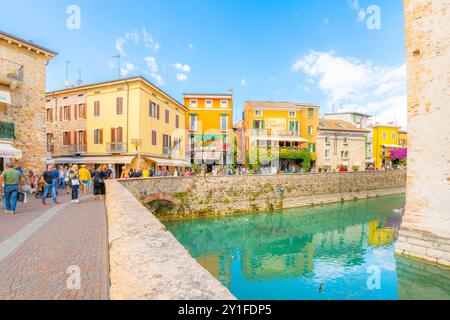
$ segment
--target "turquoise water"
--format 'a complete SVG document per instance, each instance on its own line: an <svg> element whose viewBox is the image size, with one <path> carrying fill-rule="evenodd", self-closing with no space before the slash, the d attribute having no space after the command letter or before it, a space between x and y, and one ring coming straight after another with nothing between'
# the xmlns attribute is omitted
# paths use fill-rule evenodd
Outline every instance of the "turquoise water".
<svg viewBox="0 0 450 320"><path fill-rule="evenodd" d="M404 208L405 196L393 196L382 198L284 211L284 212L191 221L167 222L166 226L202 265L228 288L239 299L279 299L298 300L321 299L390 299L450 299L450 271L431 266L417 261L396 256L393 251L402 217L393 213L394 209Z"/></svg>

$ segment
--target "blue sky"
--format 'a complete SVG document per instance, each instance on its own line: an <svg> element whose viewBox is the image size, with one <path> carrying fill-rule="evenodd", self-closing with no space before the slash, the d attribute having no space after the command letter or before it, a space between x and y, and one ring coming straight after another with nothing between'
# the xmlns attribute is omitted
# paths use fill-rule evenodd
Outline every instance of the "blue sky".
<svg viewBox="0 0 450 320"><path fill-rule="evenodd" d="M78 79L79 69L84 84L117 78L116 60L111 57L121 53L122 76L143 75L180 101L184 92L204 92L221 93L233 88L235 96L235 121L240 119L244 102L248 100L262 100L308 102L320 105L322 114L333 110L351 110L377 115L377 120L384 122L396 120L400 125L406 125L406 99L404 25L402 0L198 0L104 1L0 0L2 9L0 13L0 29L54 50L60 54L48 65L47 90L61 89L65 80L66 61L71 61L69 79L73 84ZM70 30L65 26L69 15L65 13L69 5L77 5L81 10L81 30ZM363 14L370 5L379 6L381 14L381 30L370 30L366 24L369 14Z"/></svg>

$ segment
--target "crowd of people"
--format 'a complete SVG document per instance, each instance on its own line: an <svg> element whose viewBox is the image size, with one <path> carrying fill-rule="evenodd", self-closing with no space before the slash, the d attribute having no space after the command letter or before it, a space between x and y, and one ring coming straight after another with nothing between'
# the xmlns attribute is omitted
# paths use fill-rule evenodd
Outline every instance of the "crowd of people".
<svg viewBox="0 0 450 320"><path fill-rule="evenodd" d="M94 200L104 200L106 193L105 180L116 178L113 166L103 165L99 166L96 170L88 168L86 165L77 166L79 165L62 166L48 165L44 171L40 175L30 170L28 173L29 188L25 190L26 178L19 162L15 165L11 163L7 164L5 170L0 176L0 194L3 194L6 214L16 214L17 204L21 199L26 199L25 191L35 195L35 197L41 199L41 206L47 207L47 199L51 198L53 205L60 205L58 199L62 191L71 196L71 203L76 204L80 203L79 197L80 193L86 196L92 189Z"/></svg>

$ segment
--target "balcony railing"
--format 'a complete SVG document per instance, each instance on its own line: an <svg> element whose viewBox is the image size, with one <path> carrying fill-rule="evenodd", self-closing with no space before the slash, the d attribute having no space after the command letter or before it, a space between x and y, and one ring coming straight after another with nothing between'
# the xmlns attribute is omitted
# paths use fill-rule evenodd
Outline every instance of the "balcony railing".
<svg viewBox="0 0 450 320"><path fill-rule="evenodd" d="M106 148L108 153L126 153L127 151L127 144L124 142L112 142L106 144Z"/></svg>
<svg viewBox="0 0 450 320"><path fill-rule="evenodd" d="M13 140L15 140L15 127L14 123L0 121L0 139Z"/></svg>
<svg viewBox="0 0 450 320"><path fill-rule="evenodd" d="M54 153L54 144L47 144L47 152L50 153Z"/></svg>
<svg viewBox="0 0 450 320"><path fill-rule="evenodd" d="M87 145L85 144L70 144L68 150L70 154L77 154L86 153L87 151Z"/></svg>
<svg viewBox="0 0 450 320"><path fill-rule="evenodd" d="M163 150L163 155L171 155L173 150L172 148L168 147L164 147Z"/></svg>
<svg viewBox="0 0 450 320"><path fill-rule="evenodd" d="M10 80L7 82L14 81L23 82L24 78L24 69L23 65L18 64L14 62L4 59L0 59L0 79L5 79Z"/></svg>

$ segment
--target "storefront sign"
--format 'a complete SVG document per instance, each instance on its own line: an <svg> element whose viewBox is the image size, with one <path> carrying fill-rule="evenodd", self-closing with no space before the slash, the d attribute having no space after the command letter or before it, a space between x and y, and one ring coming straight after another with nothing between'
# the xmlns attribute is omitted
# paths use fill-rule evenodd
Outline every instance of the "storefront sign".
<svg viewBox="0 0 450 320"><path fill-rule="evenodd" d="M286 119L280 118L266 118L265 121L265 128L271 130L273 131L271 132L281 132L286 131Z"/></svg>

